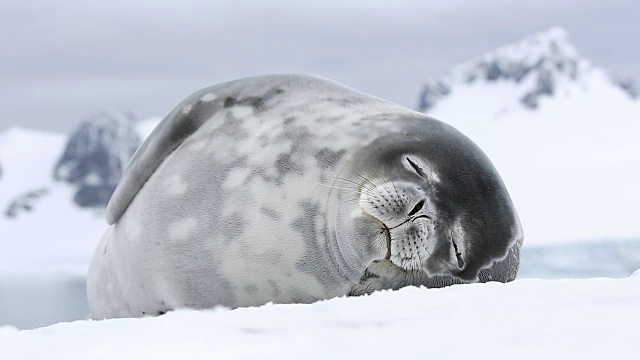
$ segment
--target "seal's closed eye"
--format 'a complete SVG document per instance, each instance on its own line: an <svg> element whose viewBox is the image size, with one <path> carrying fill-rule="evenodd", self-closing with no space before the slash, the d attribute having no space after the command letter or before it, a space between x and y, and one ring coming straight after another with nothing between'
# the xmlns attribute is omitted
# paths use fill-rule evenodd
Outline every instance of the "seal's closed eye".
<svg viewBox="0 0 640 360"><path fill-rule="evenodd" d="M458 267L461 269L464 267L465 263L462 257L462 255L459 251L457 244L452 240L451 242L452 242L457 259L458 263Z"/></svg>
<svg viewBox="0 0 640 360"><path fill-rule="evenodd" d="M408 157L406 157L406 159L410 165L416 172L419 176L426 178L427 178L427 176L423 169L415 162Z"/></svg>

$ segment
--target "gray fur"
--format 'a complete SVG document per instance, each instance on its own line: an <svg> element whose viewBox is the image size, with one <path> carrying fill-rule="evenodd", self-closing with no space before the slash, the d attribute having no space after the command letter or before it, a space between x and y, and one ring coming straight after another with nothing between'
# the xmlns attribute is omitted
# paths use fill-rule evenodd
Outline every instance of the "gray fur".
<svg viewBox="0 0 640 360"><path fill-rule="evenodd" d="M517 273L522 234L518 217L497 171L478 147L452 127L424 115L357 92L329 81L303 75L273 75L238 80L204 89L186 99L162 121L136 153L111 200L106 214L110 227L95 252L88 278L88 295L93 318L157 314L181 307L208 308L219 305L234 307L275 303L305 302L410 285L442 286L475 281L511 281Z"/></svg>

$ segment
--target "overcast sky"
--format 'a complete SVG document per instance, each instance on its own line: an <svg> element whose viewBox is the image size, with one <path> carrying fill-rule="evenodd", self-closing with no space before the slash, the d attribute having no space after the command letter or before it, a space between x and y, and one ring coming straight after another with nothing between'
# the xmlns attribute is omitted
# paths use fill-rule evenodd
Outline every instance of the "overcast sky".
<svg viewBox="0 0 640 360"><path fill-rule="evenodd" d="M139 118L165 115L182 99L197 89L219 82L263 73L284 72L310 73L333 79L365 92L415 108L422 81L445 71L449 66L555 25L563 26L580 52L595 63L616 73L640 79L640 25L640 2L631 0L573 1L453 0L367 1L327 0L315 2L293 1L156 1L0 0L0 131L13 124L50 130L68 131L81 119L105 108L133 112Z"/></svg>

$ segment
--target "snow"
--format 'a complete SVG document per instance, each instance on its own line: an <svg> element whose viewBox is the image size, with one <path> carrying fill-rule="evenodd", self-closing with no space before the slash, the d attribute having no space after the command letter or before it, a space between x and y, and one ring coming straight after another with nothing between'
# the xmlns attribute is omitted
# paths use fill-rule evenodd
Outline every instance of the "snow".
<svg viewBox="0 0 640 360"><path fill-rule="evenodd" d="M12 197L30 190L48 185L47 179L52 178L53 166L61 153L66 139L63 134L49 133L15 126L0 133L0 165L2 169L0 195L0 204L4 205Z"/></svg>
<svg viewBox="0 0 640 360"><path fill-rule="evenodd" d="M52 359L139 359L214 358L237 359L269 358L288 359L365 358L407 359L420 358L516 358L520 359L561 358L626 358L637 352L636 331L640 315L640 275L624 279L554 280L518 280L508 284L492 283L454 286L442 289L406 288L393 292L381 292L365 297L332 299L308 305L267 305L259 307L230 310L220 308L207 311L180 310L155 318L96 321L79 321L28 331L0 327L0 358L10 360L43 358Z"/></svg>
<svg viewBox="0 0 640 360"><path fill-rule="evenodd" d="M35 211L22 213L16 218L0 217L0 229L2 229L2 239L0 239L0 273L6 274L13 273L47 272L57 270L64 270L81 268L85 269L101 234L107 227L102 212L94 210L80 210L73 202L73 189L64 184L50 184L50 193L37 202Z"/></svg>

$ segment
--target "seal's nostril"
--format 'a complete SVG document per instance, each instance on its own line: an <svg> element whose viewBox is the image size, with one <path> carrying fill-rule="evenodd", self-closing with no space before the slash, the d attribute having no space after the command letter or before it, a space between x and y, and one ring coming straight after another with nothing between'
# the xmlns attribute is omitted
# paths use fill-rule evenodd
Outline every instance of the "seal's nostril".
<svg viewBox="0 0 640 360"><path fill-rule="evenodd" d="M415 214L419 211L421 210L424 205L425 201L424 199L423 199L419 201L409 213L408 215L411 216Z"/></svg>

